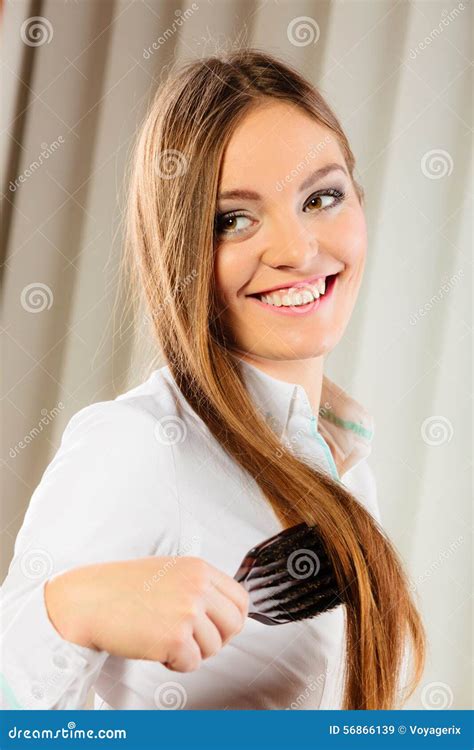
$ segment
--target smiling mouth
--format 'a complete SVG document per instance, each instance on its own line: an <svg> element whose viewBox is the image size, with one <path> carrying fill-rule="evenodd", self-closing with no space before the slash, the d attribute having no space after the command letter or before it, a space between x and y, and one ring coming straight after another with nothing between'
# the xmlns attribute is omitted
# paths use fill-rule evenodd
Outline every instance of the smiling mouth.
<svg viewBox="0 0 474 750"><path fill-rule="evenodd" d="M271 306L284 307L295 307L305 305L323 298L332 287L334 281L341 272L338 272L310 284L300 285L296 287L283 288L265 293L253 293L246 296L255 298Z"/></svg>

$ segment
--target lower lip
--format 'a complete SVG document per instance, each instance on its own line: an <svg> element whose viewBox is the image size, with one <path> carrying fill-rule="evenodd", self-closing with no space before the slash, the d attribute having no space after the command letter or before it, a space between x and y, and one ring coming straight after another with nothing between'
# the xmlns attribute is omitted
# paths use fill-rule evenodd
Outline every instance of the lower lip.
<svg viewBox="0 0 474 750"><path fill-rule="evenodd" d="M268 304L255 297L248 297L249 300L256 303L261 307L271 312L283 315L298 316L303 316L310 315L315 312L329 300L332 296L339 274L331 278L324 295L316 300L303 305L293 306L277 306Z"/></svg>

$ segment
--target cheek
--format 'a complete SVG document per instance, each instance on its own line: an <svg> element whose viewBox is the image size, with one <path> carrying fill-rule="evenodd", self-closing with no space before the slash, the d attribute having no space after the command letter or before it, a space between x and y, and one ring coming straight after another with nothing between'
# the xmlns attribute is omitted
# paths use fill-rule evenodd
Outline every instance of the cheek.
<svg viewBox="0 0 474 750"><path fill-rule="evenodd" d="M230 243L220 245L216 251L215 262L215 276L218 293L220 297L227 305L231 305L235 300L236 295L245 285L249 283L254 272L252 264L244 259L238 251L236 247L232 247Z"/></svg>
<svg viewBox="0 0 474 750"><path fill-rule="evenodd" d="M340 220L334 228L333 247L334 251L343 262L349 267L363 265L365 260L367 248L367 230L365 216L361 208L358 207L341 215Z"/></svg>

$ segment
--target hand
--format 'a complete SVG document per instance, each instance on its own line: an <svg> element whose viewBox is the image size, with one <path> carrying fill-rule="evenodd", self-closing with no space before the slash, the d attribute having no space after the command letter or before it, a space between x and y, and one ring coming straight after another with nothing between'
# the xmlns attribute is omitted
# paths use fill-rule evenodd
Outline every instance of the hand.
<svg viewBox="0 0 474 750"><path fill-rule="evenodd" d="M45 586L45 601L50 620L61 635L67 640L129 659L145 659L161 662L171 670L185 672L197 670L203 660L215 654L242 629L248 613L249 597L243 586L225 573L198 557L152 557L90 565L72 569L49 580Z"/></svg>

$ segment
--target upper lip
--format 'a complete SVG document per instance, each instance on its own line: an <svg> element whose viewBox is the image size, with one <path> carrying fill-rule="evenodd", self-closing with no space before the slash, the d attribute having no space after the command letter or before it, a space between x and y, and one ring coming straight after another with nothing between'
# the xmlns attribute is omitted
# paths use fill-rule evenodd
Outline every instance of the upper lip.
<svg viewBox="0 0 474 750"><path fill-rule="evenodd" d="M251 296L257 294L264 294L282 289L289 288L294 287L292 288L304 287L312 284L321 278L326 278L335 275L340 272L332 272L325 274L319 274L302 280L298 280L286 283L281 283L272 287L268 288L264 290L259 290L248 294L247 296Z"/></svg>

